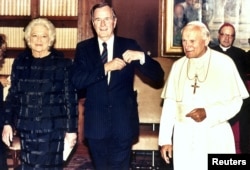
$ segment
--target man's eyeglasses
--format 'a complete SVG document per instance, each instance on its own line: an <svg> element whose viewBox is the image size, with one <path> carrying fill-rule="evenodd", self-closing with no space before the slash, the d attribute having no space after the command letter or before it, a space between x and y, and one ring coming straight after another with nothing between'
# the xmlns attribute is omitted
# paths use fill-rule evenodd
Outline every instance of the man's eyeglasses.
<svg viewBox="0 0 250 170"><path fill-rule="evenodd" d="M220 36L225 37L234 38L235 35L234 34L230 34L220 33Z"/></svg>

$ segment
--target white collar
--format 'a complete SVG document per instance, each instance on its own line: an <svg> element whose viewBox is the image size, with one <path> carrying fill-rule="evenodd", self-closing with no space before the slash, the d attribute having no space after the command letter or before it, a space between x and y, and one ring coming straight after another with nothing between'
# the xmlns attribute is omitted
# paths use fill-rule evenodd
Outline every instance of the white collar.
<svg viewBox="0 0 250 170"><path fill-rule="evenodd" d="M220 47L224 52L228 50L231 46L227 47L223 47L222 45L219 45Z"/></svg>
<svg viewBox="0 0 250 170"><path fill-rule="evenodd" d="M105 42L106 42L108 47L109 47L113 44L114 40L114 35L113 35L106 41ZM99 47L102 47L102 43L105 41L101 40L98 36L98 41Z"/></svg>

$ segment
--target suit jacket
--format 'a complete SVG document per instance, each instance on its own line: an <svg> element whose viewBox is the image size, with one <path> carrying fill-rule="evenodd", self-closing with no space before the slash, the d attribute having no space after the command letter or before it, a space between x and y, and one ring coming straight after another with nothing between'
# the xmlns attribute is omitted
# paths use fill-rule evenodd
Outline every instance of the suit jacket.
<svg viewBox="0 0 250 170"><path fill-rule="evenodd" d="M131 63L126 65L122 70L112 71L109 85L107 82L107 76L105 76L104 65L101 60L97 37L95 37L81 42L77 44L76 53L74 61L72 80L73 83L77 89L86 88L86 94L85 108L84 119L85 117L84 126L84 133L86 138L101 139L114 135L117 137L126 139L138 136L139 130L139 122L136 95L133 87L135 70L136 69L152 80L163 83L164 73L159 63L145 54L145 62L142 66L138 61L134 61ZM127 49L141 51L141 49L135 40L115 36L114 45L113 58L117 57L122 59L122 55Z"/></svg>

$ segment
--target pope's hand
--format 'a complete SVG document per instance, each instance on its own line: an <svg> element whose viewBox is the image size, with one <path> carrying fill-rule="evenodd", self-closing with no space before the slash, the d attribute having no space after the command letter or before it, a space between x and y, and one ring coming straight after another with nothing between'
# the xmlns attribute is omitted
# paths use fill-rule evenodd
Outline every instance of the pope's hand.
<svg viewBox="0 0 250 170"><path fill-rule="evenodd" d="M190 117L191 118L195 121L198 122L202 122L206 117L206 113L204 108L197 108L191 111L191 112L186 115L186 117Z"/></svg>
<svg viewBox="0 0 250 170"><path fill-rule="evenodd" d="M161 153L162 158L163 158L168 165L170 162L170 158L172 158L172 145L168 144L169 145L164 145L162 146L160 151Z"/></svg>

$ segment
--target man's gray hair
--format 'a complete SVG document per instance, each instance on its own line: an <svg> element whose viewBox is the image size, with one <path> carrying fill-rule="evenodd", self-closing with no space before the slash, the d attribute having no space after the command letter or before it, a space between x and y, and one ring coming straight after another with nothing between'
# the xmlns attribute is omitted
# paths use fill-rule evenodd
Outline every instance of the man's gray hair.
<svg viewBox="0 0 250 170"><path fill-rule="evenodd" d="M208 37L210 37L210 32L208 28L203 22L197 21L192 21L188 23L187 24L186 26L190 26L188 25L192 26L193 24L193 26L197 26L201 28L203 33Z"/></svg>

